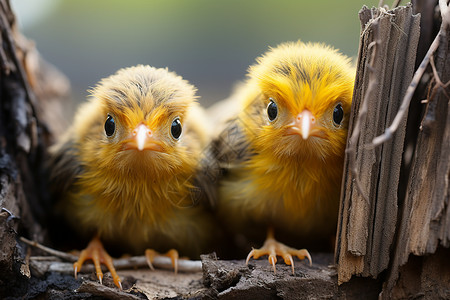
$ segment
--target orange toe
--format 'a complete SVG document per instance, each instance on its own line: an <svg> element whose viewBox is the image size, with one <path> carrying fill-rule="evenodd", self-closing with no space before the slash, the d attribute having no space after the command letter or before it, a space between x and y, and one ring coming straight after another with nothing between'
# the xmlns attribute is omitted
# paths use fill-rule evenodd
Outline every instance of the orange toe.
<svg viewBox="0 0 450 300"><path fill-rule="evenodd" d="M259 249L253 249L248 255L246 261L246 265L251 258L257 259L262 256L268 255L268 262L272 265L274 273L276 273L276 269L275 265L277 261L277 256L282 257L284 261L287 265L291 265L292 269L292 273L294 274L294 267L293 256L303 259L308 258L311 266L312 260L310 254L306 249L302 249L298 250L287 246L275 240L272 229L271 231L270 229L267 238L263 246Z"/></svg>
<svg viewBox="0 0 450 300"><path fill-rule="evenodd" d="M91 241L85 249L81 251L78 261L73 264L75 278L77 278L77 274L81 269L82 266L85 261L90 259L93 261L95 268L97 277L102 285L103 273L101 269L101 263L107 267L111 274L115 284L118 288L122 289L121 280L116 271L114 267L112 259L106 251L98 237L96 235Z"/></svg>
<svg viewBox="0 0 450 300"><path fill-rule="evenodd" d="M170 249L165 255L169 257L171 259L173 268L174 268L174 273L177 274L178 270L178 265L179 255L176 249Z"/></svg>
<svg viewBox="0 0 450 300"><path fill-rule="evenodd" d="M178 269L178 265L179 255L177 251L178 250L172 249L168 251L168 252L164 254L160 254L156 251L152 249L147 249L145 252L146 259L150 269L154 270L153 263L155 257L158 256L166 256L170 258L174 269L175 274L177 274Z"/></svg>
<svg viewBox="0 0 450 300"><path fill-rule="evenodd" d="M147 249L145 252L145 254L147 262L148 265L151 270L154 270L153 263L154 259L158 254L159 253L152 249Z"/></svg>

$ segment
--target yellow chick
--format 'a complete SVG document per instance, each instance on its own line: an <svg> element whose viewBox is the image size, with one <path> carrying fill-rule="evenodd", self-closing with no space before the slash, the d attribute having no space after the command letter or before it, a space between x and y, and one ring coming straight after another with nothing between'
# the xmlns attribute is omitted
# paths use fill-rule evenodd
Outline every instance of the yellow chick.
<svg viewBox="0 0 450 300"><path fill-rule="evenodd" d="M74 264L75 276L86 259L93 259L100 282L103 276L99 263L104 263L109 269L117 286L121 288L121 281L115 270L110 257L103 247L102 242L118 246L125 251L138 254L150 247L159 251L166 251L172 248L178 249L181 253L192 257L197 256L208 246L215 234L212 217L192 199L193 177L196 172L200 154L208 139L204 126L202 112L196 101L195 88L176 74L167 70L142 65L120 70L115 74L101 81L93 90L89 101L80 107L71 126L60 141L51 149L53 185L57 187L59 200L58 208L75 230L82 235L93 238L88 247L81 252L79 260ZM175 269L178 252L173 250L167 253L173 260ZM147 250L149 264L154 254L153 250Z"/></svg>
<svg viewBox="0 0 450 300"><path fill-rule="evenodd" d="M293 256L311 259L307 249L295 250L275 240L275 233L284 240L296 245L330 239L335 234L344 158L355 73L349 59L332 48L320 44L296 42L280 44L258 59L256 65L250 67L247 81L226 103L240 106L239 113L215 142L213 151L223 174L218 192L218 213L228 229L235 233L242 234L251 240L262 240L261 232L268 232L265 243L261 249L252 249L247 258L247 264L251 257L269 256L269 261L275 271L276 256L281 256L294 272Z"/></svg>

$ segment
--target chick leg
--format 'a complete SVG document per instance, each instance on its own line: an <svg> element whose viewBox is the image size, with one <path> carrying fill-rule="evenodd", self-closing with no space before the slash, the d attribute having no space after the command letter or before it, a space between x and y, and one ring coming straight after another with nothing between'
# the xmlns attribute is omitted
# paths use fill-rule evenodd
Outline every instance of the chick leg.
<svg viewBox="0 0 450 300"><path fill-rule="evenodd" d="M77 278L77 274L86 260L91 259L94 263L95 268L97 277L102 285L103 273L101 269L101 264L106 265L111 274L115 284L118 288L122 290L121 280L116 271L114 267L112 259L106 251L103 246L98 236L93 238L85 249L81 251L78 261L73 264L75 278Z"/></svg>
<svg viewBox="0 0 450 300"><path fill-rule="evenodd" d="M275 265L277 261L277 256L281 256L284 260L287 265L291 265L292 269L292 273L294 274L294 267L293 256L296 256L300 259L308 258L311 266L312 260L310 254L306 249L302 249L298 250L287 246L275 240L274 236L274 232L273 228L269 228L266 240L262 247L259 249L253 249L248 255L246 261L246 265L251 258L257 259L264 255L268 255L269 262L273 267L274 274L276 273L276 269Z"/></svg>
<svg viewBox="0 0 450 300"><path fill-rule="evenodd" d="M175 274L177 274L178 269L178 265L179 255L177 251L178 250L172 249L170 250L166 253L161 255L161 254L156 251L152 249L147 249L145 252L146 259L150 269L154 270L153 263L155 257L158 256L166 256L170 258L171 259Z"/></svg>

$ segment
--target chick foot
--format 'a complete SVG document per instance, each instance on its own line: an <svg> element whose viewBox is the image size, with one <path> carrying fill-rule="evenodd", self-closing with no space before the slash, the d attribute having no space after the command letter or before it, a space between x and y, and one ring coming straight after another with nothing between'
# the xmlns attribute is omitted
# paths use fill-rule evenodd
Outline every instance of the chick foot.
<svg viewBox="0 0 450 300"><path fill-rule="evenodd" d="M287 265L291 265L292 269L292 273L294 274L294 267L293 256L296 256L300 259L308 258L311 266L312 260L309 252L305 249L300 249L300 250L289 247L275 240L274 235L273 229L269 229L266 240L262 247L259 249L253 249L248 255L246 261L246 265L251 258L257 259L262 256L268 255L268 262L272 265L274 273L276 273L276 268L277 256L281 256L284 260Z"/></svg>
<svg viewBox="0 0 450 300"><path fill-rule="evenodd" d="M107 267L111 274L115 284L121 291L122 289L121 280L116 271L114 267L113 262L111 256L107 253L102 244L99 238L97 236L93 238L85 249L81 251L78 261L73 264L75 278L77 278L77 274L86 260L90 259L93 261L95 268L97 277L102 285L103 273L101 269L101 264L103 264Z"/></svg>
<svg viewBox="0 0 450 300"><path fill-rule="evenodd" d="M166 254L161 254L156 251L152 249L148 249L145 251L145 255L147 260L148 265L152 271L153 269L154 271L153 262L155 257L158 256L166 256L170 258L174 269L175 274L177 274L178 269L178 265L179 255L177 251L178 250L173 249L169 250Z"/></svg>

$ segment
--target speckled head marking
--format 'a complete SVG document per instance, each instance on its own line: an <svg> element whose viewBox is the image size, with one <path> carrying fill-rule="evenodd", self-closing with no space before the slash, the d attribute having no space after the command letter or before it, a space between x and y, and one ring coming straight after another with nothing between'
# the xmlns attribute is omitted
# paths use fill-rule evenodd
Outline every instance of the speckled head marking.
<svg viewBox="0 0 450 300"><path fill-rule="evenodd" d="M113 210L120 210L122 206L130 202L140 206L140 213L152 211L151 203L158 202L161 208L172 204L167 200L173 198L173 203L177 202L176 198L188 192L190 184L188 178L195 168L199 150L192 145L198 143L196 134L184 134L174 137L170 127L178 121L183 131L190 131L185 126L189 119L191 109L196 105L195 88L176 74L167 70L140 65L132 68L121 69L115 74L101 81L91 92L91 99L81 107L75 118L73 132L78 145L80 161L84 171L80 174L77 184L84 189L85 194L96 195L98 203ZM140 128L144 128L144 134L150 142L138 149L136 132ZM168 195L174 190L180 191L177 195ZM148 199L148 202L139 201L141 198Z"/></svg>
<svg viewBox="0 0 450 300"><path fill-rule="evenodd" d="M249 76L260 88L263 94L269 94L285 104L293 112L307 108L311 110L324 111L329 103L342 97L349 98L347 94L352 88L354 76L354 71L350 64L350 59L337 52L336 50L321 44L306 44L299 42L283 44L276 48L272 48L268 53L257 59L258 63L250 68Z"/></svg>
<svg viewBox="0 0 450 300"><path fill-rule="evenodd" d="M298 42L282 44L271 49L257 60L256 64L250 67L247 81L236 97L241 100L242 110L238 118L246 141L247 159L236 166L231 166L226 180L222 183L221 194L225 205L231 207L233 213L261 224L271 224L283 229L293 235L317 232L332 232L336 227L332 224L336 221L342 175L342 171L355 72L348 58L331 48L321 44L306 44Z"/></svg>
<svg viewBox="0 0 450 300"><path fill-rule="evenodd" d="M190 194L200 152L208 136L200 130L206 126L201 118L202 111L195 101L195 88L173 72L142 65L120 70L115 74L102 80L92 91L88 101L81 105L70 128L51 150L54 157L52 177L57 177L59 210L79 234L86 235L97 235L101 240L111 242L124 249L127 253L142 254L147 247L160 251L175 248L194 252L198 246L205 245L214 228L209 224L210 216L203 213L201 208L193 206Z"/></svg>
<svg viewBox="0 0 450 300"><path fill-rule="evenodd" d="M254 97L248 97L244 105L246 113L243 117L256 134L257 138L253 140L259 150L263 150L265 145L274 145L270 152L281 155L293 155L297 153L307 157L318 156L323 158L331 153L340 154L345 146L345 138L347 130L353 88L354 72L349 59L332 48L319 44L286 43L272 49L264 55L257 59L257 64L249 68L248 84L258 91ZM289 135L285 132L288 128L303 111L308 111L320 129L321 139L315 137L304 140L296 136ZM333 110L338 104L342 105L344 113L344 120L338 127L333 124ZM267 121L267 107L271 101L275 102L278 109L278 118L272 122Z"/></svg>
<svg viewBox="0 0 450 300"><path fill-rule="evenodd" d="M138 122L144 121L151 123L160 123L162 118L168 118L175 114L179 114L181 119L190 105L195 101L195 88L176 74L165 69L159 69L148 66L141 66L139 66L119 70L116 74L102 80L91 92L92 98L102 102L104 106L103 110L107 112L115 115L129 126L134 126Z"/></svg>

